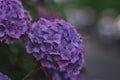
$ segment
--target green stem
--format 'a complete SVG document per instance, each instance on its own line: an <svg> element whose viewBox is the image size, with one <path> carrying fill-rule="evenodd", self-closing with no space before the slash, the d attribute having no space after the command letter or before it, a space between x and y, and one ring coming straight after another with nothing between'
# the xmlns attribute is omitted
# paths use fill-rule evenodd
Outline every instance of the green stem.
<svg viewBox="0 0 120 80"><path fill-rule="evenodd" d="M27 74L22 80L26 80L28 77L34 73L34 70L33 70Z"/></svg>
<svg viewBox="0 0 120 80"><path fill-rule="evenodd" d="M46 76L48 76L47 72L44 71L44 68L41 67L35 70L36 69L34 69L27 74L22 80L25 80L29 77L34 73L37 71L42 70Z"/></svg>

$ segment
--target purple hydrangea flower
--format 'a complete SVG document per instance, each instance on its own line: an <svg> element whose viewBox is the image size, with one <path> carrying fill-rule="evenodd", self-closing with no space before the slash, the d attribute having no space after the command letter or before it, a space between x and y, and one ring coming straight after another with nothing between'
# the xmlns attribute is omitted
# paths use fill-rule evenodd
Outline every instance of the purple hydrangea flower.
<svg viewBox="0 0 120 80"><path fill-rule="evenodd" d="M28 29L28 26L29 28L31 22L31 18L28 11L25 10L22 5L20 1L18 0L0 0L0 41L4 41L4 42L9 44L13 42L14 40L18 39L23 35L25 34Z"/></svg>
<svg viewBox="0 0 120 80"><path fill-rule="evenodd" d="M1 73L0 74L0 80L11 80L8 76Z"/></svg>
<svg viewBox="0 0 120 80"><path fill-rule="evenodd" d="M26 44L26 48L28 53L32 54L36 59L36 60L40 61L42 66L48 68L48 69L52 69L61 72L65 72L69 75L77 75L79 74L83 64L84 60L84 53L83 44L81 36L77 32L73 26L66 22L65 21L56 19L57 20L51 20L49 21L45 19L41 18L41 19L33 24L29 32L28 33L29 40Z"/></svg>

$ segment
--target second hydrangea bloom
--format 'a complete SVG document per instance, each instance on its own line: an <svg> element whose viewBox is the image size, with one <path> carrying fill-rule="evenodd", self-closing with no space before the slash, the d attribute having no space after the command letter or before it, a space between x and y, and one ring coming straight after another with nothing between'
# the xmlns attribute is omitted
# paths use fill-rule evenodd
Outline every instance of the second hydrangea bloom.
<svg viewBox="0 0 120 80"><path fill-rule="evenodd" d="M0 41L4 41L4 42L9 44L13 42L15 39L19 39L21 36L21 35L25 34L28 29L29 26L31 22L31 18L28 11L25 10L22 5L20 1L18 0L0 0Z"/></svg>
<svg viewBox="0 0 120 80"><path fill-rule="evenodd" d="M28 34L29 40L26 44L26 46L27 52L32 54L35 58L41 62L42 66L47 67L47 68L62 72L66 72L68 76L69 75L77 75L79 74L82 67L82 66L84 59L84 51L82 42L82 38L81 37L74 28L73 26L62 20L57 20L49 21L45 19L41 18L43 19L41 19L33 24Z"/></svg>

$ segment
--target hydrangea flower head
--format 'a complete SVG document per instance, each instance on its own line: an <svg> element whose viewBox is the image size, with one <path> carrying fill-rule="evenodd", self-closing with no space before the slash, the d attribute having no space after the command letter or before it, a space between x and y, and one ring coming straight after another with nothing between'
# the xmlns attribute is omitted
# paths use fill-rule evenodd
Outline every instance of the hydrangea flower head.
<svg viewBox="0 0 120 80"><path fill-rule="evenodd" d="M5 41L7 43L12 43L15 39L19 39L21 36L25 34L28 29L28 26L29 28L31 22L31 18L28 11L25 10L22 5L20 1L18 0L0 0L0 41Z"/></svg>
<svg viewBox="0 0 120 80"><path fill-rule="evenodd" d="M49 20L51 21L42 18L41 19L33 24L28 34L29 40L26 44L26 48L28 53L32 54L36 59L37 60L41 62L41 65L49 69L52 69L57 71L64 72L64 71L69 75L75 75L79 74L83 64L84 58L84 51L82 42L82 38L81 37L77 32L73 26L63 20L57 20L59 19L53 20Z"/></svg>
<svg viewBox="0 0 120 80"><path fill-rule="evenodd" d="M0 74L0 80L11 80L8 76L1 73Z"/></svg>

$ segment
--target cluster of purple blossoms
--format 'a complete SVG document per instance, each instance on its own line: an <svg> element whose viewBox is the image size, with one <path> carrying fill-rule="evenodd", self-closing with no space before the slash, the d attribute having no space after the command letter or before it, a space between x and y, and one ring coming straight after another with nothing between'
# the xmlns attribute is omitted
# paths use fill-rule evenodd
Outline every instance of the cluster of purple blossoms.
<svg viewBox="0 0 120 80"><path fill-rule="evenodd" d="M29 27L31 22L31 15L30 17L29 12L24 9L20 1L18 0L0 0L0 41L2 42L9 43L7 44L13 43L14 40L20 39L21 36L25 34Z"/></svg>
<svg viewBox="0 0 120 80"><path fill-rule="evenodd" d="M1 73L0 74L0 80L11 80L8 76Z"/></svg>
<svg viewBox="0 0 120 80"><path fill-rule="evenodd" d="M82 42L82 38L81 37L77 32L73 26L66 22L65 21L56 19L57 20L49 20L51 21L42 18L41 19L33 24L29 32L28 33L29 40L26 44L26 48L28 53L32 54L36 59L36 60L40 61L42 66L47 68L50 69L60 72L65 72L68 76L68 77L72 76L76 76L76 75L80 74L80 71L82 67L84 60L84 51Z"/></svg>
<svg viewBox="0 0 120 80"><path fill-rule="evenodd" d="M26 43L26 49L28 53L33 55L37 61L40 61L41 65L46 68L54 71L52 77L53 75L53 80L79 80L78 77L84 61L84 50L81 36L77 32L73 26L66 22L62 20L54 19L49 18L49 15L47 14L41 16L45 18L42 18L40 19L36 22L31 25L31 21L32 19L28 11L24 9L20 0L0 0L0 41L5 43L10 44L14 42L14 40L20 40L22 36L26 35L27 33L28 37L28 41ZM0 74L0 80L10 80L9 78L1 73ZM34 0L37 2L46 3L50 2L50 0ZM52 15L54 16L51 18L57 17L56 15ZM45 13L43 10L43 14ZM51 19L49 20L46 19Z"/></svg>

